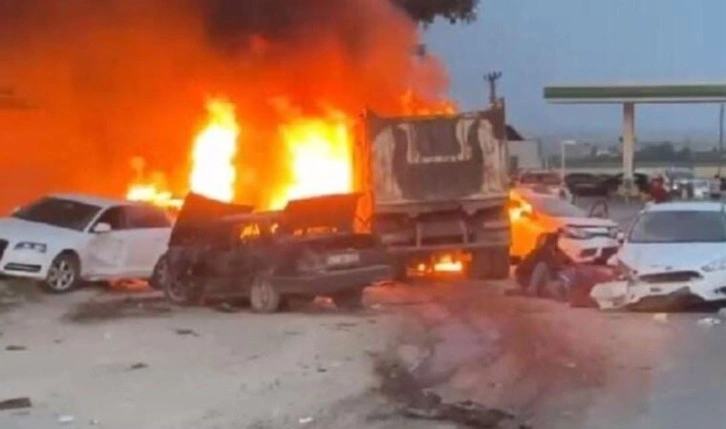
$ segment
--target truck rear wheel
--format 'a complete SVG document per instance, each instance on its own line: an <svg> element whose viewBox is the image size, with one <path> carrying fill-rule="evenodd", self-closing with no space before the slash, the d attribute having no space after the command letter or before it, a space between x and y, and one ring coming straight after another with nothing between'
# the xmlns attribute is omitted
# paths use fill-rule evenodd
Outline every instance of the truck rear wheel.
<svg viewBox="0 0 726 429"><path fill-rule="evenodd" d="M496 280L505 279L509 277L510 267L509 249L505 247L500 248L494 248L489 250L490 258L490 265L489 276L488 278Z"/></svg>
<svg viewBox="0 0 726 429"><path fill-rule="evenodd" d="M503 248L497 248L477 250L473 252L469 276L473 279L488 279L495 280L504 279L509 276L509 249L505 247Z"/></svg>

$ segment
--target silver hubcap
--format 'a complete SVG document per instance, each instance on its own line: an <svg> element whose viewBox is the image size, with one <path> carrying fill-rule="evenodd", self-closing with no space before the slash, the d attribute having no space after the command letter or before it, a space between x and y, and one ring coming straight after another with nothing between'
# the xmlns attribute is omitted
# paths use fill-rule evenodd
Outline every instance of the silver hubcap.
<svg viewBox="0 0 726 429"><path fill-rule="evenodd" d="M67 260L61 259L61 260L54 262L49 269L47 279L47 283L52 289L61 291L69 289L73 284L75 280L75 273L72 265Z"/></svg>

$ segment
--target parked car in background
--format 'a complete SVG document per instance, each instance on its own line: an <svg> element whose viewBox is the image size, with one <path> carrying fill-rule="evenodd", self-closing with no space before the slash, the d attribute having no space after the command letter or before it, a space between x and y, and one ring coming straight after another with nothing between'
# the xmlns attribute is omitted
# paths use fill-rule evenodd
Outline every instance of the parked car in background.
<svg viewBox="0 0 726 429"><path fill-rule="evenodd" d="M372 234L354 231L356 209L360 194L335 195L290 201L282 212L251 213L251 207L228 205L190 193L185 200L171 236L168 252L157 267L159 282L169 300L179 304L195 304L204 296L249 298L252 308L259 312L273 312L284 306L289 299L311 300L316 296L329 296L338 307L353 308L361 306L363 288L375 282L392 279L393 271L387 250L378 238Z"/></svg>
<svg viewBox="0 0 726 429"><path fill-rule="evenodd" d="M710 191L709 190L710 180L702 178L696 178L691 181L693 192L693 198L698 199L708 199L710 195L709 196Z"/></svg>
<svg viewBox="0 0 726 429"><path fill-rule="evenodd" d="M514 184L515 187L522 188L529 188L534 190L539 193L546 193L566 200L571 202L573 199L573 195L562 180L559 172L548 170L528 170L520 174Z"/></svg>
<svg viewBox="0 0 726 429"><path fill-rule="evenodd" d="M43 197L14 211L11 216L0 219L0 275L38 280L45 290L52 293L70 292L84 281L102 281L120 279L149 279L156 262L165 251L171 230L171 221L163 209L148 204L83 195L67 194L56 194Z"/></svg>
<svg viewBox="0 0 726 429"><path fill-rule="evenodd" d="M647 205L635 220L617 257L621 278L628 280L628 284L625 305L653 302L660 304L687 304L726 300L726 208L722 202L700 201L686 201Z"/></svg>
<svg viewBox="0 0 726 429"><path fill-rule="evenodd" d="M604 264L618 249L618 226L614 221L605 218L591 217L581 209L566 201L552 196L516 190L511 192L510 199L511 244L510 255L515 259L520 259L532 250L543 233L560 232L559 247L575 262Z"/></svg>
<svg viewBox="0 0 726 429"><path fill-rule="evenodd" d="M608 176L598 175L590 173L568 173L565 178L565 182L567 187L572 194L576 196L607 196L615 190L608 181Z"/></svg>

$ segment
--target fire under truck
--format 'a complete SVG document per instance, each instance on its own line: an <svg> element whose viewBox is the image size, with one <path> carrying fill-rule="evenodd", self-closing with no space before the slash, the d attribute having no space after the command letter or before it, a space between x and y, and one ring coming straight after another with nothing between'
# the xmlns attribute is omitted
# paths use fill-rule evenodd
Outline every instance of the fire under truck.
<svg viewBox="0 0 726 429"><path fill-rule="evenodd" d="M358 210L358 221L375 232L387 246L392 256L397 280L404 280L417 271L417 267L432 267L442 258L460 261L461 270L471 278L498 279L507 277L509 270L509 252L510 240L508 208L508 184L505 110L503 100L499 100L487 110L455 114L407 117L382 117L367 111L361 119L354 148L355 187L364 194Z"/></svg>

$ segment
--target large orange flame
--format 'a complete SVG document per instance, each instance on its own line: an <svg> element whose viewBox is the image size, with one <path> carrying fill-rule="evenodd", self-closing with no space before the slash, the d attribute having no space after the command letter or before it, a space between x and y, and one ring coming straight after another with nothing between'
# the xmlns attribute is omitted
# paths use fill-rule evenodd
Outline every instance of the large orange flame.
<svg viewBox="0 0 726 429"><path fill-rule="evenodd" d="M209 122L194 140L192 152L192 168L190 176L190 191L225 202L231 202L234 198L236 173L234 162L237 151L237 141L240 131L235 116L234 105L224 100L214 99L207 104Z"/></svg>
<svg viewBox="0 0 726 429"><path fill-rule="evenodd" d="M352 143L350 130L345 116L339 113L334 113L324 117L299 117L281 125L279 129L286 153L280 155L289 157L289 180L282 184L274 195L271 205L273 209L282 208L289 200L331 194L351 192L352 188Z"/></svg>

